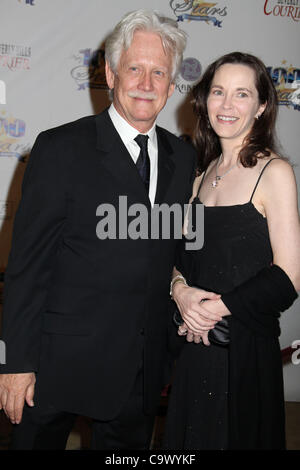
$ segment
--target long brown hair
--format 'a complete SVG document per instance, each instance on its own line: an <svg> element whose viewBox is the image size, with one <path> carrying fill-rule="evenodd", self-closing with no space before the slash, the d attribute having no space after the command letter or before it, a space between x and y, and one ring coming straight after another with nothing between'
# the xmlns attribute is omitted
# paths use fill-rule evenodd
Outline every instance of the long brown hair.
<svg viewBox="0 0 300 470"><path fill-rule="evenodd" d="M199 83L195 86L193 91L194 101L194 111L197 116L197 120L194 137L195 144L198 151L199 159L199 171L201 172L207 169L211 161L221 154L221 147L219 138L210 125L207 110L207 100L215 73L223 64L236 64L245 65L251 68L255 74L255 83L260 104L267 103L266 107L259 119L255 120L250 132L244 140L243 145L239 153L238 157L244 167L252 167L256 165L257 159L270 155L271 151L277 152L275 132L275 126L277 114L277 94L271 78L265 66L261 60L254 56L249 54L238 52L233 52L223 56L208 66Z"/></svg>

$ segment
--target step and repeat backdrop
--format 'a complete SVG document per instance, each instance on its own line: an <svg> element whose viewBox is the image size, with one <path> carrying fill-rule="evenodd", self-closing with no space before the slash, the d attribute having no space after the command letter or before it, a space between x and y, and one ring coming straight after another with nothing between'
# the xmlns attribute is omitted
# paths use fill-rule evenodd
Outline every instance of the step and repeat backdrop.
<svg viewBox="0 0 300 470"><path fill-rule="evenodd" d="M293 162L299 186L300 178L300 160L299 143L300 121L300 0L221 0L209 2L200 0L0 0L0 273L5 271L9 252L14 217L20 198L21 183L31 149L37 134L41 131L84 116L102 111L109 103L104 71L104 49L105 37L126 12L141 8L154 9L178 21L180 25L188 34L188 43L176 89L159 118L159 124L180 136L189 136L193 133L194 118L190 102L190 92L207 65L221 55L236 50L252 53L260 57L266 65L277 89L279 101L278 135L284 154ZM300 344L300 300L281 318L282 333L280 338L282 349L294 346L292 360L284 367L286 399L300 401L300 355L299 349Z"/></svg>

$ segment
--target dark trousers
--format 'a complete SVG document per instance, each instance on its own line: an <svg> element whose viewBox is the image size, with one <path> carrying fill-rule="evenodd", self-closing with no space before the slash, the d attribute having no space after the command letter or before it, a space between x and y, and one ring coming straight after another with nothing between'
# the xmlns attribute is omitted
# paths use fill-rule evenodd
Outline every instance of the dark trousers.
<svg viewBox="0 0 300 470"><path fill-rule="evenodd" d="M121 410L120 414L113 420L104 422L97 420L93 420L92 449L97 450L134 449L142 450L149 449L155 416L149 416L144 413L143 406L143 375L141 370L138 375L130 395ZM14 426L11 450L64 450L66 446L67 440L74 424L77 415L70 413L59 411L50 405L41 407L37 403L32 409L25 404L22 420L20 424Z"/></svg>

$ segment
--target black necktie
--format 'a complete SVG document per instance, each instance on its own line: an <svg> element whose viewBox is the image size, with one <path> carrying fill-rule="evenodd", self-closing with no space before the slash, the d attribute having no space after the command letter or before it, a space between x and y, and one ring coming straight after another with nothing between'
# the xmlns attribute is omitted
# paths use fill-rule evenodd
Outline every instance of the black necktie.
<svg viewBox="0 0 300 470"><path fill-rule="evenodd" d="M136 141L139 146L141 150L136 163L137 168L144 183L146 188L147 192L149 191L150 169L150 160L148 152L148 142L149 136L140 134L134 139Z"/></svg>

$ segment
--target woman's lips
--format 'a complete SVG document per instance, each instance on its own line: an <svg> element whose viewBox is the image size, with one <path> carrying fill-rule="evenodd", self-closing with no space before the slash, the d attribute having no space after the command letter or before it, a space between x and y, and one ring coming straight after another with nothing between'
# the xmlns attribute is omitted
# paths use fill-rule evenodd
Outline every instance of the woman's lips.
<svg viewBox="0 0 300 470"><path fill-rule="evenodd" d="M237 121L239 118L233 116L217 115L217 118L219 122L231 124Z"/></svg>

